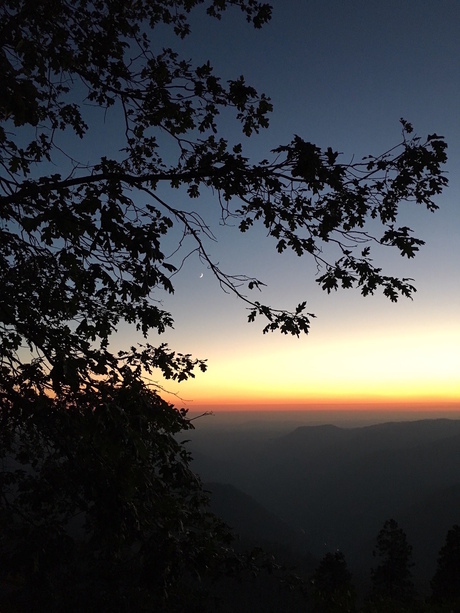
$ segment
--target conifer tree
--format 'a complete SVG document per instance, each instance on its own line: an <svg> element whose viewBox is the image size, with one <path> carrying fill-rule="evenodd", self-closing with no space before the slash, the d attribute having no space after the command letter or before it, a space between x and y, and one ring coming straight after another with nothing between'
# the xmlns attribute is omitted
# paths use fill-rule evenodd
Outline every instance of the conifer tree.
<svg viewBox="0 0 460 613"><path fill-rule="evenodd" d="M351 613L356 610L355 606L356 594L352 582L352 577L347 565L344 555L340 550L333 553L330 552L325 555L316 569L311 579L312 595L314 606L314 610L319 613L334 613L347 612Z"/></svg>
<svg viewBox="0 0 460 613"><path fill-rule="evenodd" d="M412 581L411 568L412 546L408 544L406 535L394 519L389 519L384 524L377 537L376 547L374 554L379 560L379 564L371 572L371 601L389 601L395 603L408 603L412 601L415 595L414 585Z"/></svg>
<svg viewBox="0 0 460 613"><path fill-rule="evenodd" d="M431 582L432 594L432 599L436 602L444 602L454 606L460 607L460 525L454 525L447 533L446 540L439 553L436 572Z"/></svg>

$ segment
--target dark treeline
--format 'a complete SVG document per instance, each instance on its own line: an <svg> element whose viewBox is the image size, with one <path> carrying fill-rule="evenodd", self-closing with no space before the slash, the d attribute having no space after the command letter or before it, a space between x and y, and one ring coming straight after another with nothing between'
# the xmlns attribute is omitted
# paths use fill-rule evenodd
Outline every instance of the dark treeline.
<svg viewBox="0 0 460 613"><path fill-rule="evenodd" d="M198 427L191 435L194 468L202 477L211 496L211 509L238 533L241 548L260 547L273 554L275 561L285 569L280 576L281 583L292 590L280 589L273 576L265 583L260 577L256 586L246 586L229 610L274 611L437 611L460 611L456 589L460 585L458 456L460 425L459 420L426 420L377 424L363 427L341 428L332 425L268 428L254 424L239 428L215 424Z"/></svg>
<svg viewBox="0 0 460 613"><path fill-rule="evenodd" d="M431 582L431 594L425 598L417 594L412 577L412 546L408 543L406 534L394 519L388 519L377 536L374 553L377 564L370 570L371 583L368 594L359 598L354 583L352 574L348 569L344 554L339 551L327 553L323 558L310 578L307 593L312 605L312 611L328 613L344 611L382 612L399 611L442 611L451 612L460 610L460 526L455 525L448 531L445 542L439 551L436 570Z"/></svg>
<svg viewBox="0 0 460 613"><path fill-rule="evenodd" d="M431 588L430 594L423 596L417 593L412 576L412 545L408 542L405 532L393 518L384 523L376 538L374 553L375 565L369 569L370 585L365 593L360 593L353 575L349 569L344 553L338 550L326 553L313 571L306 571L311 564L311 560L296 558L292 551L278 549L262 573L250 579L240 580L239 589L227 591L225 583L220 583L215 590L216 610L228 611L279 612L293 613L301 610L313 613L390 613L395 612L418 613L451 613L460 611L460 526L456 525L449 530L438 555L436 570L430 582Z"/></svg>

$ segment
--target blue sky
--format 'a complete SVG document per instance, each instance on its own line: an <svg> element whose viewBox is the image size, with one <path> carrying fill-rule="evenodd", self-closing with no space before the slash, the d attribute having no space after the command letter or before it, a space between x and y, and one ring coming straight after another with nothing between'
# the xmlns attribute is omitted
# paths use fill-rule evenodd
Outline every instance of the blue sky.
<svg viewBox="0 0 460 613"><path fill-rule="evenodd" d="M434 215L413 206L404 211L403 220L427 243L415 260L407 261L385 250L380 259L388 274L413 277L418 290L413 301L403 300L394 305L379 295L365 299L350 291L327 296L316 284L314 262L288 254L280 256L261 228L242 236L235 228L218 227L219 213L215 198L206 193L193 205L213 222L219 242L208 246L212 255L227 272L252 274L269 284L260 298L274 306L293 307L303 299L317 316L309 336L299 339L261 334L260 326L247 324L244 304L222 293L207 268L192 257L176 280L176 294L164 302L176 321L175 329L165 336L174 349L209 358L209 372L190 383L167 386L187 401L187 406L285 402L306 406L315 400L412 400L460 399L460 272L460 210L460 61L460 3L453 0L424 1L324 0L277 0L274 5L272 22L258 31L249 26L237 9L228 12L219 23L198 11L192 14L192 34L183 42L161 35L162 41L198 63L210 59L216 73L226 80L244 74L248 82L271 97L274 107L269 129L248 140L238 130L238 126L225 116L220 127L225 135L243 144L254 160L268 158L270 149L287 142L296 134L323 147L329 146L343 153L345 161L381 152L400 141L400 116L410 121L420 137L433 132L444 135L448 143L450 185L438 201L441 208ZM116 341L123 345L132 335L124 328ZM171 198L180 201L183 197L173 191Z"/></svg>

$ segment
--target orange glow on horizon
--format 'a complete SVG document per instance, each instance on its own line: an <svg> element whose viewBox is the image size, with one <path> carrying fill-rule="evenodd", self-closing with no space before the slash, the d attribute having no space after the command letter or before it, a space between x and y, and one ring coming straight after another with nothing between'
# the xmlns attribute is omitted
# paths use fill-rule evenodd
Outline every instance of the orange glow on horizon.
<svg viewBox="0 0 460 613"><path fill-rule="evenodd" d="M459 361L460 331L457 325L427 332L418 325L409 325L405 328L397 326L375 334L372 329L359 329L351 336L346 333L332 337L328 334L317 335L306 340L270 337L229 340L225 346L213 347L208 354L208 372L173 387L165 380L164 388L178 395L167 397L171 402L194 410L304 410L313 407L344 407L360 410L371 410L385 406L389 410L396 410L400 407L417 407L413 410L460 410L460 392Z"/></svg>
<svg viewBox="0 0 460 613"><path fill-rule="evenodd" d="M187 407L201 406L205 407L220 406L274 407L278 408L289 407L301 409L313 405L325 405L367 407L375 405L396 406L400 405L435 406L450 406L460 409L460 384L454 384L451 380L399 381L389 378L382 381L353 381L337 380L328 384L324 379L312 382L307 380L303 384L280 386L275 377L264 385L254 382L252 387L249 381L234 382L206 376L187 382L173 390L178 396L171 395L171 402L175 403L180 402Z"/></svg>
<svg viewBox="0 0 460 613"><path fill-rule="evenodd" d="M399 397L381 396L365 397L361 396L351 397L323 397L299 399L275 398L256 398L250 399L241 397L223 398L200 398L186 399L170 396L166 399L176 406L183 406L193 412L200 411L256 411L267 412L274 411L345 410L364 411L385 410L390 412L399 410L419 412L432 412L437 410L447 412L460 412L460 399L436 396L430 397Z"/></svg>

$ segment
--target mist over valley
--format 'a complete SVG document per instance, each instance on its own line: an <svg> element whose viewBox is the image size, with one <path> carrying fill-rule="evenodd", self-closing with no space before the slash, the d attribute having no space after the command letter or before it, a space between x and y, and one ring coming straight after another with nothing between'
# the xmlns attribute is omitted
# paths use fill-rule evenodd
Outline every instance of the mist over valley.
<svg viewBox="0 0 460 613"><path fill-rule="evenodd" d="M372 555L377 534L387 519L394 518L405 532L413 550L413 577L419 593L428 593L430 580L435 570L437 557L448 530L455 524L460 524L460 419L433 418L383 422L381 414L336 412L322 415L315 413L280 413L264 415L215 415L196 420L196 429L190 434L188 446L193 456L193 468L199 474L211 496L211 506L234 530L245 543L256 544L302 559L306 569L311 568L328 552L342 551L359 587L365 589L375 560ZM398 413L391 416L407 420L408 414ZM324 423L328 418L336 423Z"/></svg>

